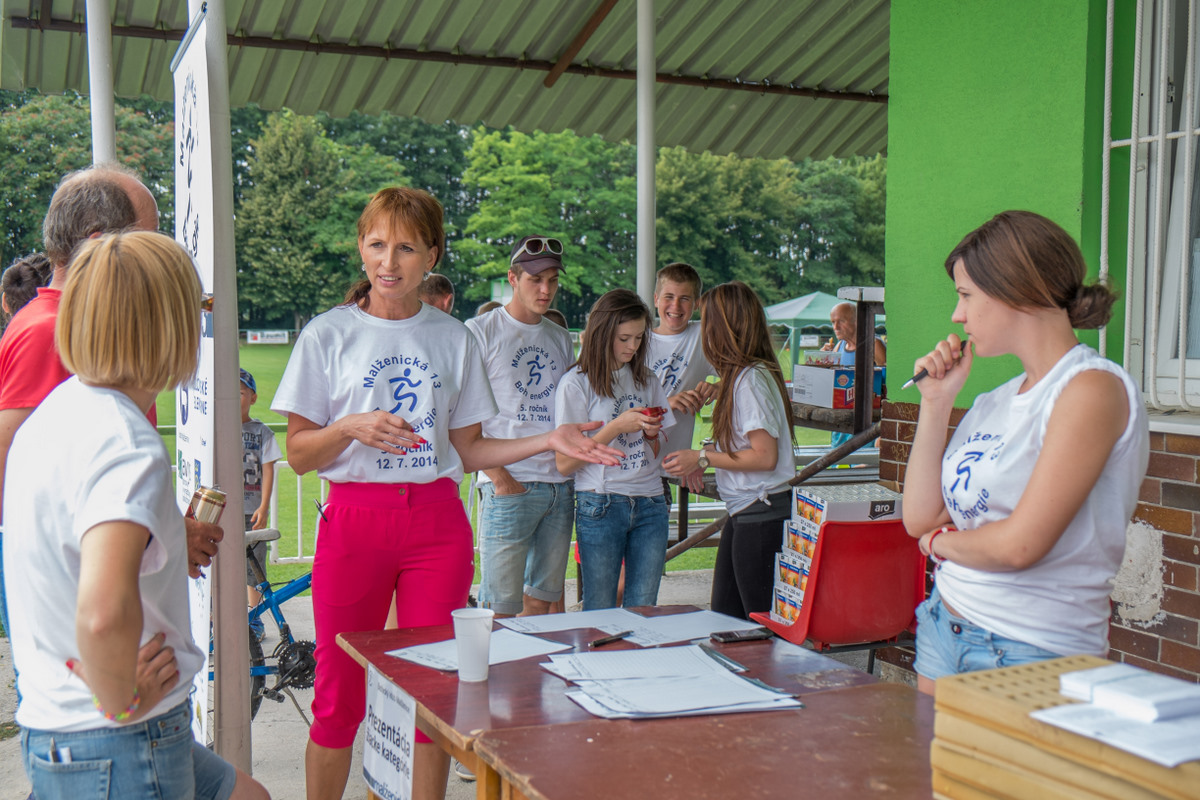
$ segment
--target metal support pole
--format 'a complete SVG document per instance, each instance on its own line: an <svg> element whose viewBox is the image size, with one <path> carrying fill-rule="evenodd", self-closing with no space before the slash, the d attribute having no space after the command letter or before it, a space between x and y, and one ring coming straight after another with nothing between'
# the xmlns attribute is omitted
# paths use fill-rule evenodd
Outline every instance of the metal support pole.
<svg viewBox="0 0 1200 800"><path fill-rule="evenodd" d="M207 7L207 36L204 46L207 52L213 193L214 391L214 441L216 481L234 501L221 519L224 536L214 567L213 603L214 635L221 646L215 648L214 751L248 774L252 768L248 626L245 610L245 542L244 520L239 502L243 483L239 380L238 375L237 296L234 237L231 138L225 0L189 0L190 17Z"/></svg>
<svg viewBox="0 0 1200 800"><path fill-rule="evenodd" d="M655 169L656 157L655 134L655 29L654 0L638 0L637 11L637 277L637 293L651 306L653 301L653 287L656 259L655 199Z"/></svg>
<svg viewBox="0 0 1200 800"><path fill-rule="evenodd" d="M86 20L88 51L89 84L93 147L93 164L116 162L115 133L115 104L112 69L112 50L111 21L108 0L86 0Z"/></svg>

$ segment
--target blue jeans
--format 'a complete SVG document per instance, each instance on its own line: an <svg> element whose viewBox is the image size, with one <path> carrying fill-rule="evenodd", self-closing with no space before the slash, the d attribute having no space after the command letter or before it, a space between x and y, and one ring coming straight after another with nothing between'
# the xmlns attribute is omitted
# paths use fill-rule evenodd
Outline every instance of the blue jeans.
<svg viewBox="0 0 1200 800"><path fill-rule="evenodd" d="M652 605L656 603L666 553L669 524L669 510L664 496L637 497L581 491L576 491L576 530L580 551L580 567L583 580L583 608L587 610L616 607L618 581L623 560L625 565L625 585L623 603L625 607Z"/></svg>
<svg viewBox="0 0 1200 800"><path fill-rule="evenodd" d="M936 585L928 598L916 610L917 622L915 670L919 675L934 680L942 676L1026 664L1060 657L1060 655L1030 644L995 634L951 613L941 600Z"/></svg>
<svg viewBox="0 0 1200 800"><path fill-rule="evenodd" d="M481 576L479 605L502 614L519 614L523 607L522 593L538 600L553 602L561 598L569 552L574 509L573 481L556 483L525 482L526 492L514 495L496 495L494 483L481 483L481 502L479 516L479 541Z"/></svg>
<svg viewBox="0 0 1200 800"><path fill-rule="evenodd" d="M228 800L238 779L235 769L221 758L194 741L190 725L190 705L185 702L158 717L119 728L104 728L71 733L25 729L21 731L22 754L26 772L37 800L98 800L124 798L139 798L147 800ZM51 750L55 750L60 761L52 761Z"/></svg>

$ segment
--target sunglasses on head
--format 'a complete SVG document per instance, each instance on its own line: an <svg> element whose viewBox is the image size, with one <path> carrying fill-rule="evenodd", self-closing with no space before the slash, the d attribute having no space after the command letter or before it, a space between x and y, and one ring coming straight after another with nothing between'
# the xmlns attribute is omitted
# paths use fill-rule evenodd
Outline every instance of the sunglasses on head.
<svg viewBox="0 0 1200 800"><path fill-rule="evenodd" d="M563 244L559 239L547 237L531 237L523 243L512 257L510 263L515 264L520 256L524 253L535 256L547 252L560 256L563 252Z"/></svg>

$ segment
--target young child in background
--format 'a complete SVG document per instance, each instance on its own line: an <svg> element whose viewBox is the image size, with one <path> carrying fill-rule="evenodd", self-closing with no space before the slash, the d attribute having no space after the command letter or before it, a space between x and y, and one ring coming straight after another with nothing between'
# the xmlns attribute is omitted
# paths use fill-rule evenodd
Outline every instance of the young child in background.
<svg viewBox="0 0 1200 800"><path fill-rule="evenodd" d="M282 453L272 432L266 424L250 417L250 408L257 400L255 379L246 369L240 369L240 397L243 444L243 466L245 530L257 530L267 527L269 507L275 477L275 462L282 458ZM254 588L259 583L247 558L247 605L254 608L261 600L261 594ZM254 545L254 553L266 574L266 542L260 542ZM255 636L260 642L264 635L263 622L258 617L251 626Z"/></svg>
<svg viewBox="0 0 1200 800"><path fill-rule="evenodd" d="M575 475L576 499L576 531L579 544L585 610L615 607L622 560L626 569L624 606L654 605L656 601L665 558L668 533L668 508L659 473L659 461L666 435L661 432L676 422L661 384L646 365L651 312L634 292L620 288L602 295L589 312L577 363L560 380L555 400L556 424L601 418L607 422L592 438L625 453L620 465L609 467L587 463L561 454L556 456L557 468L565 475Z"/></svg>

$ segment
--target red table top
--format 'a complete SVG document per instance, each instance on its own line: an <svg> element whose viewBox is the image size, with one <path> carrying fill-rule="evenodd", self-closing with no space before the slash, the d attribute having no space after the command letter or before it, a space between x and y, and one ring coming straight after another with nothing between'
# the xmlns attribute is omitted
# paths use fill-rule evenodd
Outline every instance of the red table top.
<svg viewBox="0 0 1200 800"><path fill-rule="evenodd" d="M591 720L558 726L494 730L481 734L475 742L475 755L498 772L500 777L531 800L646 797L662 800L785 798L853 798L882 795L893 798L929 798L932 794L929 749L933 734L934 700L907 686L879 683L807 695L804 709L650 720Z"/></svg>
<svg viewBox="0 0 1200 800"><path fill-rule="evenodd" d="M418 718L428 734L431 727L461 749L469 749L475 736L484 731L530 726L555 725L596 719L564 695L569 684L536 665L548 659L542 656L491 666L487 682L461 684L456 673L435 670L387 654L389 650L454 638L451 625L381 631L345 633L338 637L339 644L361 664L371 663L418 702ZM811 651L774 638L766 640L712 646L748 668L748 676L802 696L876 682L872 676ZM582 652L589 642L606 634L594 629L579 629L539 635L545 638L574 645ZM637 610L647 616L695 611L693 606L665 606ZM623 641L606 646L604 650L633 649L637 646Z"/></svg>

